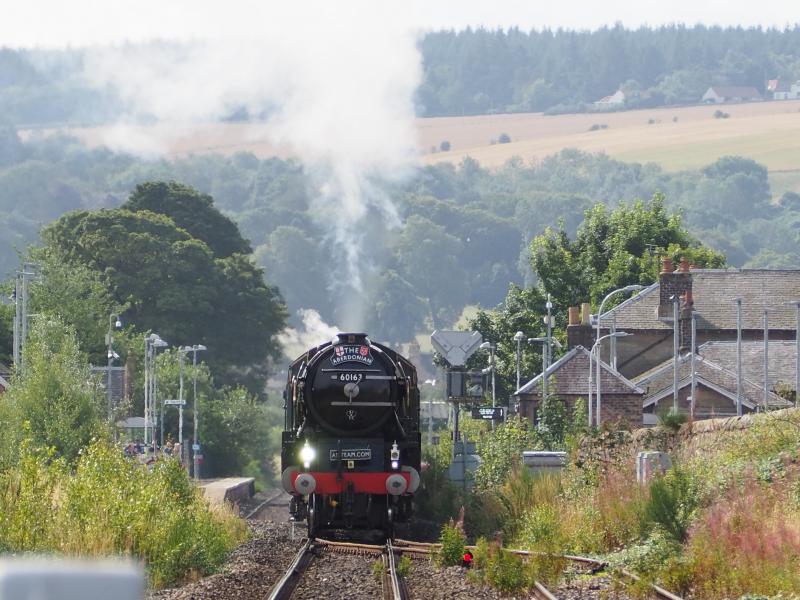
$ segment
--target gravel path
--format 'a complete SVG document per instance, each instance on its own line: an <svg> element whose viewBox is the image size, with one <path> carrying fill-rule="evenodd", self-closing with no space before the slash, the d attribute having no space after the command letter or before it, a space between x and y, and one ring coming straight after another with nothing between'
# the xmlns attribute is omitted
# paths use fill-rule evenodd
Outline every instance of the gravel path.
<svg viewBox="0 0 800 600"><path fill-rule="evenodd" d="M468 572L460 567L438 568L426 559L412 560L410 573L405 577L411 600L427 600L462 599L491 600L510 597L500 595L497 591L474 582L468 578Z"/></svg>
<svg viewBox="0 0 800 600"><path fill-rule="evenodd" d="M318 552L292 595L293 600L317 600L321 599L340 600L382 598L381 581L372 574L373 563L381 557L344 554L327 550Z"/></svg>

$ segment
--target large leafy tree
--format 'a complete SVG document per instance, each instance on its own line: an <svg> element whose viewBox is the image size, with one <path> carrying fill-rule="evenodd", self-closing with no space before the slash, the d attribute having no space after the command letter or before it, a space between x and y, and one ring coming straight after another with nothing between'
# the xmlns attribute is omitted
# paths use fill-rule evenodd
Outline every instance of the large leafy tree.
<svg viewBox="0 0 800 600"><path fill-rule="evenodd" d="M516 361L517 345L514 339L516 331L522 331L525 337L541 337L544 333L544 323L542 316L546 314L546 299L537 287L522 288L512 284L503 303L493 310L480 310L468 323L470 329L481 333L484 340L496 344L495 358L496 364L496 397L503 403L516 390ZM528 345L524 340L520 347L520 370L523 382L541 371L541 344ZM490 355L488 351L478 351L470 360L468 366L472 368L481 368L487 366Z"/></svg>
<svg viewBox="0 0 800 600"><path fill-rule="evenodd" d="M418 296L427 299L429 314L434 328L440 328L453 322L458 315L468 297L469 287L467 274L460 264L458 258L463 250L463 243L457 238L449 234L444 228L421 216L415 215L407 219L404 229L397 242L395 257L398 265L402 265L402 276L416 291Z"/></svg>
<svg viewBox="0 0 800 600"><path fill-rule="evenodd" d="M176 345L200 343L208 345L207 359L218 374L247 371L259 375L255 380L262 380L269 359L278 355L278 345L275 336L285 325L285 310L277 289L266 284L263 271L244 255L235 254L222 258L216 257L205 241L193 237L184 229L177 227L170 217L147 211L133 212L128 209L95 211L79 211L67 214L44 229L42 235L47 247L60 254L68 264L82 265L100 273L115 303L126 308L124 316L140 330L156 330L163 338Z"/></svg>
<svg viewBox="0 0 800 600"><path fill-rule="evenodd" d="M651 284L658 275L658 255L670 255L676 259L684 256L700 267L725 267L725 256L704 246L683 228L680 215L667 213L662 194L657 194L648 202L638 200L630 204L621 204L611 212L601 203L586 212L585 218L573 242L563 227L557 230L549 228L531 243L531 265L543 289L552 294L555 305L561 313L569 306L584 301L590 301L596 305L610 291L629 284Z"/></svg>
<svg viewBox="0 0 800 600"><path fill-rule="evenodd" d="M252 252L250 245L242 236L236 224L214 207L213 200L209 195L201 193L189 186L173 181L156 181L138 184L127 201L120 207L134 212L149 211L168 216L180 228L185 230L193 237L204 241L216 257L223 258L236 253L247 254Z"/></svg>

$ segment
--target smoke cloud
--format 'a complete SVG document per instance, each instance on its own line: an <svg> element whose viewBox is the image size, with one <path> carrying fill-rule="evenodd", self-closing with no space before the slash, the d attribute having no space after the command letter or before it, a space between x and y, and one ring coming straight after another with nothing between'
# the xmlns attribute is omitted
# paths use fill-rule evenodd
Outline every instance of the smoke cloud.
<svg viewBox="0 0 800 600"><path fill-rule="evenodd" d="M386 17L378 7L362 4L359 15L331 13L330 18L305 19L289 11L266 20L256 36L250 23L247 36L226 36L181 43L168 42L95 48L88 53L84 76L97 87L114 87L124 102L131 121L145 116L183 133L200 124L219 119L244 106L252 114L267 114L266 122L254 128L255 135L264 136L300 157L314 184L314 214L327 233L333 267L330 292L342 302L336 318L347 329L363 328L363 273L370 268L362 247L367 215L377 215L389 228L399 222L390 199L380 191L382 183L399 181L412 172L417 151L414 123L413 96L421 78L421 61L413 29ZM105 142L114 148L156 155L166 150L160 138L126 122L107 130Z"/></svg>
<svg viewBox="0 0 800 600"><path fill-rule="evenodd" d="M299 328L288 328L277 337L285 353L289 358L293 359L309 349L332 339L340 331L336 326L332 326L324 322L318 312L312 309L300 309L298 313L303 325Z"/></svg>

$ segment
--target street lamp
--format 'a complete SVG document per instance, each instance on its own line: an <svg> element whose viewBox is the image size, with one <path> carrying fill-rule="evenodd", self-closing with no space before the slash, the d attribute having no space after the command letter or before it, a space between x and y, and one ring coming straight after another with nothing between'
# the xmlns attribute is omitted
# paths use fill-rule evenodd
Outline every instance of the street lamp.
<svg viewBox="0 0 800 600"><path fill-rule="evenodd" d="M593 356L596 350L599 357L599 344L604 340L608 338L616 338L629 336L634 334L622 331L610 333L597 339L590 352L590 390L591 388L591 367L593 360ZM598 356L596 373L598 394L597 392L596 416L597 426L599 427L601 423L601 398L599 393L601 376L601 367L599 358Z"/></svg>
<svg viewBox="0 0 800 600"><path fill-rule="evenodd" d="M106 337L107 353L107 378L106 385L107 403L109 423L113 422L112 395L112 378L111 374L113 361L120 356L114 351L112 346L113 340L113 328L122 329L122 323L118 314L114 313L109 315L109 325Z"/></svg>
<svg viewBox="0 0 800 600"><path fill-rule="evenodd" d="M489 368L491 372L491 384L492 402L492 406L495 407L496 406L495 383L495 358L496 344L486 341L479 346L479 349L488 350L490 351L490 364Z"/></svg>
<svg viewBox="0 0 800 600"><path fill-rule="evenodd" d="M796 370L795 393L795 406L800 405L800 300L789 302L787 304L796 306L796 332L795 336L796 352L796 357L795 366Z"/></svg>
<svg viewBox="0 0 800 600"><path fill-rule="evenodd" d="M153 419L156 411L157 403L156 371L155 366L155 357L158 348L164 348L168 346L167 342L162 339L156 333L152 333L145 338L145 443L147 445L149 421ZM162 417L161 422L161 442L163 445L163 415L159 415ZM152 443L155 444L155 431L153 431L152 439Z"/></svg>
<svg viewBox="0 0 800 600"><path fill-rule="evenodd" d="M595 346L601 341L601 322L603 314L603 308L606 302L613 296L620 293L625 293L642 290L644 286L636 284L632 284L612 291L606 295L600 304L597 315L596 332L596 337ZM596 396L597 406L599 410L601 403L601 388L600 365L600 351L598 348L597 353L597 362L596 367L597 375ZM597 418L598 426L600 421L598 411ZM623 336L603 336L606 337L625 337Z"/></svg>
<svg viewBox="0 0 800 600"><path fill-rule="evenodd" d="M524 333L521 331L517 331L513 338L516 343L516 389L519 390L520 386L520 374L521 348L521 344L525 337Z"/></svg>
<svg viewBox="0 0 800 600"><path fill-rule="evenodd" d="M192 450L193 462L193 473L195 480L199 480L200 470L200 457L199 418L199 407L197 397L197 352L207 350L207 347L201 344L197 344L192 346L189 350L193 353L193 417L194 421Z"/></svg>

